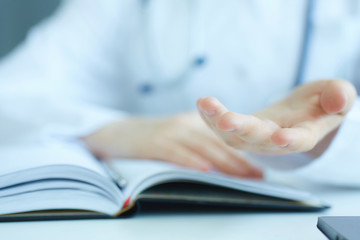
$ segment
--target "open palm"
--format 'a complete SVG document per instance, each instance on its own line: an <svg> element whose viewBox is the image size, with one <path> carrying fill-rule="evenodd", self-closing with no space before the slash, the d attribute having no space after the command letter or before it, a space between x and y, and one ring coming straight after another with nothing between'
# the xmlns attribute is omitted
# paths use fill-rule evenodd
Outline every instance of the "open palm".
<svg viewBox="0 0 360 240"><path fill-rule="evenodd" d="M244 115L239 113L229 112L217 99L209 97L199 99L197 103L198 109L203 120L229 145L235 148L256 153L273 154L280 154L296 152L305 152L312 149L327 135L338 127L353 104L356 97L356 93L355 89L349 82L341 80L322 80L305 84L297 88L285 99L263 110L252 115Z"/></svg>

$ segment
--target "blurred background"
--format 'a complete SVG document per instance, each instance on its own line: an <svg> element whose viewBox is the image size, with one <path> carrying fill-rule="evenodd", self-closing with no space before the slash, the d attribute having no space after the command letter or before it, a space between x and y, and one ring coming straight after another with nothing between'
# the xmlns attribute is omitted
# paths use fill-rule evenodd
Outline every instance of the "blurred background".
<svg viewBox="0 0 360 240"><path fill-rule="evenodd" d="M22 41L23 41L26 36L27 31L34 25L36 24L53 13L61 1L62 0L0 0L0 59L8 53Z"/></svg>

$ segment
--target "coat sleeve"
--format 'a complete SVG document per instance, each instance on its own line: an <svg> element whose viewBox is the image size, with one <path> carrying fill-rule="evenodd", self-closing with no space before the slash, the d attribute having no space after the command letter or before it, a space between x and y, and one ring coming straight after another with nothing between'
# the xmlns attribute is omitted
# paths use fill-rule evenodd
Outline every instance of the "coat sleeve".
<svg viewBox="0 0 360 240"><path fill-rule="evenodd" d="M0 143L5 143L21 141L28 139L41 139L54 136L71 137L85 135L104 125L109 122L126 117L126 112L120 111L122 104L121 94L112 94L120 96L116 99L110 99L107 91L117 91L121 93L122 89L112 89L112 83L122 78L123 72L121 54L126 36L124 24L131 11L135 1L70 0L63 3L54 15L39 24L30 31L26 40L0 62ZM114 51L114 45L118 47Z"/></svg>

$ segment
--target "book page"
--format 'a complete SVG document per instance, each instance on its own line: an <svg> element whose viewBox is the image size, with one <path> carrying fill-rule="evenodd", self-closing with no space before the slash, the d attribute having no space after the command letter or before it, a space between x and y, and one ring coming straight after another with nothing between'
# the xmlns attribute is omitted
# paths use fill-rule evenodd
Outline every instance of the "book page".
<svg viewBox="0 0 360 240"><path fill-rule="evenodd" d="M92 184L108 192L117 199L122 199L122 195L112 178L108 174L103 167L101 162L94 158L83 146L72 143L59 142L49 144L19 145L8 147L0 147L0 158L3 162L0 166L0 189L17 184L25 184L34 181L45 181L51 179L67 179L73 181L81 181L88 184ZM28 191L34 191L31 184L27 184Z"/></svg>
<svg viewBox="0 0 360 240"><path fill-rule="evenodd" d="M105 177L108 177L105 171L96 159L80 145L72 143L55 142L57 143L24 145L19 145L0 147L0 157L1 161L0 172L0 176L15 172L41 167L55 165L68 165L81 167L95 172Z"/></svg>
<svg viewBox="0 0 360 240"><path fill-rule="evenodd" d="M0 157L1 161L0 170L0 214L15 213L19 211L31 211L55 209L73 209L99 211L103 213L112 215L121 209L122 203L124 199L122 193L111 178L106 172L100 162L91 155L83 146L72 143L55 142L57 143L45 144L21 145L2 147L0 149ZM78 199L74 197L78 195Z"/></svg>
<svg viewBox="0 0 360 240"><path fill-rule="evenodd" d="M256 180L242 179L229 176L216 172L207 173L180 167L169 163L147 160L115 160L111 162L113 168L127 180L128 184L123 191L125 196L129 196L133 199L138 194L145 189L149 187L157 184L175 181L194 181L216 185L231 188L237 190L287 199L300 201L313 199L313 200L317 199L308 193L291 188L273 184L260 180Z"/></svg>

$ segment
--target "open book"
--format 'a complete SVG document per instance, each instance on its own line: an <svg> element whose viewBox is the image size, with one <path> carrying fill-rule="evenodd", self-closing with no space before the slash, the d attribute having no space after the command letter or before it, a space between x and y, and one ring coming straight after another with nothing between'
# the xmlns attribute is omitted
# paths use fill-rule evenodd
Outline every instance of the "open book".
<svg viewBox="0 0 360 240"><path fill-rule="evenodd" d="M307 193L292 189L269 184L262 181L246 180L227 176L217 173L205 173L176 166L168 163L145 160L116 160L106 163L98 161L81 146L75 144L71 145L63 144L49 145L0 148L0 221L60 219L103 218L113 218L141 209L154 209L154 206L166 209L170 207L189 206L197 207L206 206L210 209L221 207L231 207L235 209L259 209L308 211L321 210L328 207L320 201Z"/></svg>

